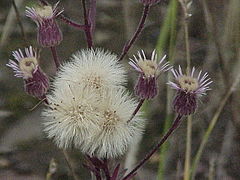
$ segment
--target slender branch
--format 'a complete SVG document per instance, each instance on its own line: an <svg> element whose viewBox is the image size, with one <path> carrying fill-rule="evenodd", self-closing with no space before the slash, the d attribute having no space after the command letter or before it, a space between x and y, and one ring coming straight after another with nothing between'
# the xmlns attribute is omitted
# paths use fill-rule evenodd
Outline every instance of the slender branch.
<svg viewBox="0 0 240 180"><path fill-rule="evenodd" d="M89 24L88 15L87 9L86 8L86 4L85 0L82 0L83 11L85 26L86 26L85 30L85 34L88 46L88 48L91 48L93 45L91 30L91 24Z"/></svg>
<svg viewBox="0 0 240 180"><path fill-rule="evenodd" d="M15 0L12 0L12 2L16 15L18 23L20 27L21 34L24 42L27 46L28 43L27 42L27 39L23 26L20 16L18 9L16 5Z"/></svg>
<svg viewBox="0 0 240 180"><path fill-rule="evenodd" d="M190 73L191 63L190 50L189 35L188 21L187 17L185 17L184 24L185 43L186 53L187 67L186 71L189 76Z"/></svg>
<svg viewBox="0 0 240 180"><path fill-rule="evenodd" d="M74 168L73 163L70 157L68 152L65 150L63 150L63 153L68 166L70 171L74 178L74 180L80 180L80 179L76 173L75 172L73 168L73 166Z"/></svg>
<svg viewBox="0 0 240 180"><path fill-rule="evenodd" d="M68 18L62 14L61 13L58 17L65 23L71 26L81 30L86 30L87 28L87 26L85 25L79 24L75 22L69 18Z"/></svg>
<svg viewBox="0 0 240 180"><path fill-rule="evenodd" d="M88 17L88 22L90 25L89 29L90 28L91 35L93 38L94 30L95 32L96 20L96 0L90 0L89 10Z"/></svg>
<svg viewBox="0 0 240 180"><path fill-rule="evenodd" d="M52 53L53 59L57 69L59 68L60 64L60 62L56 51L56 47L50 47Z"/></svg>
<svg viewBox="0 0 240 180"><path fill-rule="evenodd" d="M131 118L126 122L128 123L132 120L140 109L143 104L145 100L146 99L141 99L139 103L131 116Z"/></svg>
<svg viewBox="0 0 240 180"><path fill-rule="evenodd" d="M149 13L150 7L150 5L145 5L143 11L142 16L140 20L139 24L136 31L135 32L133 36L125 45L119 58L119 61L121 61L127 53L136 40L138 38L144 27L146 19Z"/></svg>
<svg viewBox="0 0 240 180"><path fill-rule="evenodd" d="M172 125L167 132L153 148L144 158L144 159L141 160L132 171L127 174L122 180L126 180L130 177L135 173L136 173L136 171L146 163L151 157L161 146L168 138L174 131L175 130L179 127L182 117L182 115L178 115L174 121Z"/></svg>

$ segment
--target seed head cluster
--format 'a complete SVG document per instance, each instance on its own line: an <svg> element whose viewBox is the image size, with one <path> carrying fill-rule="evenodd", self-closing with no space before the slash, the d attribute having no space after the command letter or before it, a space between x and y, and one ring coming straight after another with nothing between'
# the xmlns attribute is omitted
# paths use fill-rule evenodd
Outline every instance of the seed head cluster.
<svg viewBox="0 0 240 180"><path fill-rule="evenodd" d="M51 93L47 97L49 104L43 113L44 121L44 129L50 139L51 137L60 148L68 148L73 147L78 148L84 153L101 158L113 158L123 154L131 143L142 133L144 122L138 113L129 123L128 121L133 113L137 103L126 90L124 86L126 82L126 73L122 65L118 63L117 56L109 52L98 49L96 50L84 50L77 53L72 56L71 61L63 65L57 75L53 84Z"/></svg>

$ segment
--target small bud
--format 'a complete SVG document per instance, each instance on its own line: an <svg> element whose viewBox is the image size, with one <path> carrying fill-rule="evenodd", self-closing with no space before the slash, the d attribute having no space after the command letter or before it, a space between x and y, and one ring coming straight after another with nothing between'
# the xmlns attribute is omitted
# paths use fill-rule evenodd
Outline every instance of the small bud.
<svg viewBox="0 0 240 180"><path fill-rule="evenodd" d="M139 1L145 5L152 5L160 2L162 0L141 0Z"/></svg>
<svg viewBox="0 0 240 180"><path fill-rule="evenodd" d="M57 15L58 17L63 11L64 10L58 11L57 7L58 3L53 7L49 5L45 6L40 6L36 8L34 8L26 7L26 16L29 17L37 24L38 28L38 34L37 39L39 44L44 47L53 47L57 45L61 42L63 38L62 33L55 19L56 19Z"/></svg>
<svg viewBox="0 0 240 180"><path fill-rule="evenodd" d="M172 72L175 78L175 82L168 82L167 84L171 86L172 88L177 90L177 93L174 99L173 103L173 107L175 112L181 115L188 115L192 114L196 111L197 107L197 101L200 96L205 95L206 95L206 91L210 90L209 86L212 82L208 77L208 73L205 73L202 77L201 75L202 71L200 71L197 77L195 77L194 72L195 72L195 68L193 68L190 75L184 75L180 66L178 71L173 69L172 68Z"/></svg>
<svg viewBox="0 0 240 180"><path fill-rule="evenodd" d="M15 59L15 61L9 59L9 64L8 62L7 66L12 68L14 72L16 77L18 77L23 78L24 82L24 88L26 92L30 95L31 95L40 99L44 98L47 91L49 87L49 80L45 73L40 68L37 60L37 56L32 47L30 46L29 48L25 48L25 57L20 49L17 51L13 51L13 56Z"/></svg>
<svg viewBox="0 0 240 180"><path fill-rule="evenodd" d="M157 79L162 71L167 71L172 67L170 67L168 62L162 64L166 57L165 55L158 64L157 60L157 56L154 50L153 52L150 60L146 59L144 51L138 52L138 59L135 55L133 59L129 59L131 60L129 63L134 69L140 73L139 76L138 80L135 86L135 91L136 95L140 97L142 99L150 99L154 98L157 94L158 92Z"/></svg>

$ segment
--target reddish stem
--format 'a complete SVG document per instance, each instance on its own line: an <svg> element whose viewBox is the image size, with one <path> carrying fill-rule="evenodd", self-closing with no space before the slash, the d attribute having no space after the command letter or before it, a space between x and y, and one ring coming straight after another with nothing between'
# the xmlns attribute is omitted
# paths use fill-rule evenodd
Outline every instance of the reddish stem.
<svg viewBox="0 0 240 180"><path fill-rule="evenodd" d="M52 53L53 59L57 69L59 68L60 64L60 62L57 54L56 47L50 47Z"/></svg>
<svg viewBox="0 0 240 180"><path fill-rule="evenodd" d="M146 163L150 158L161 146L168 138L174 131L179 125L181 121L182 117L182 115L178 115L174 121L171 127L167 132L153 148L144 158L144 159L141 160L132 171L127 174L122 180L126 180L130 178L135 172L136 174L136 171Z"/></svg>
<svg viewBox="0 0 240 180"><path fill-rule="evenodd" d="M61 14L58 16L64 23L65 23L69 25L78 29L84 30L88 28L86 25L77 24L77 23L68 18Z"/></svg>
<svg viewBox="0 0 240 180"><path fill-rule="evenodd" d="M131 117L127 122L129 123L135 116L140 109L143 104L145 100L146 99L141 99L139 103L133 113Z"/></svg>
<svg viewBox="0 0 240 180"><path fill-rule="evenodd" d="M82 0L83 10L85 25L86 26L85 30L85 34L88 46L88 48L91 48L93 45L91 30L91 24L89 24L88 15L86 7L86 3L85 0Z"/></svg>
<svg viewBox="0 0 240 180"><path fill-rule="evenodd" d="M122 54L120 56L119 61L121 61L127 53L136 40L138 38L144 27L145 22L147 17L149 13L150 7L150 5L145 5L143 11L142 16L140 20L139 24L136 31L135 32L133 36L125 45L122 51Z"/></svg>

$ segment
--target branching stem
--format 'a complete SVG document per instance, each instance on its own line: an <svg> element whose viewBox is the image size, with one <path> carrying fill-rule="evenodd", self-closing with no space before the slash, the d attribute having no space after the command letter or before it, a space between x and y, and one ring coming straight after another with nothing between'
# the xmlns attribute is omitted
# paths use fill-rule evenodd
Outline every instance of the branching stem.
<svg viewBox="0 0 240 180"><path fill-rule="evenodd" d="M150 5L145 5L143 11L142 16L141 18L138 26L137 29L132 37L125 45L119 58L119 61L121 61L127 53L136 40L138 38L144 27L145 22L147 17L149 13L150 7Z"/></svg>

